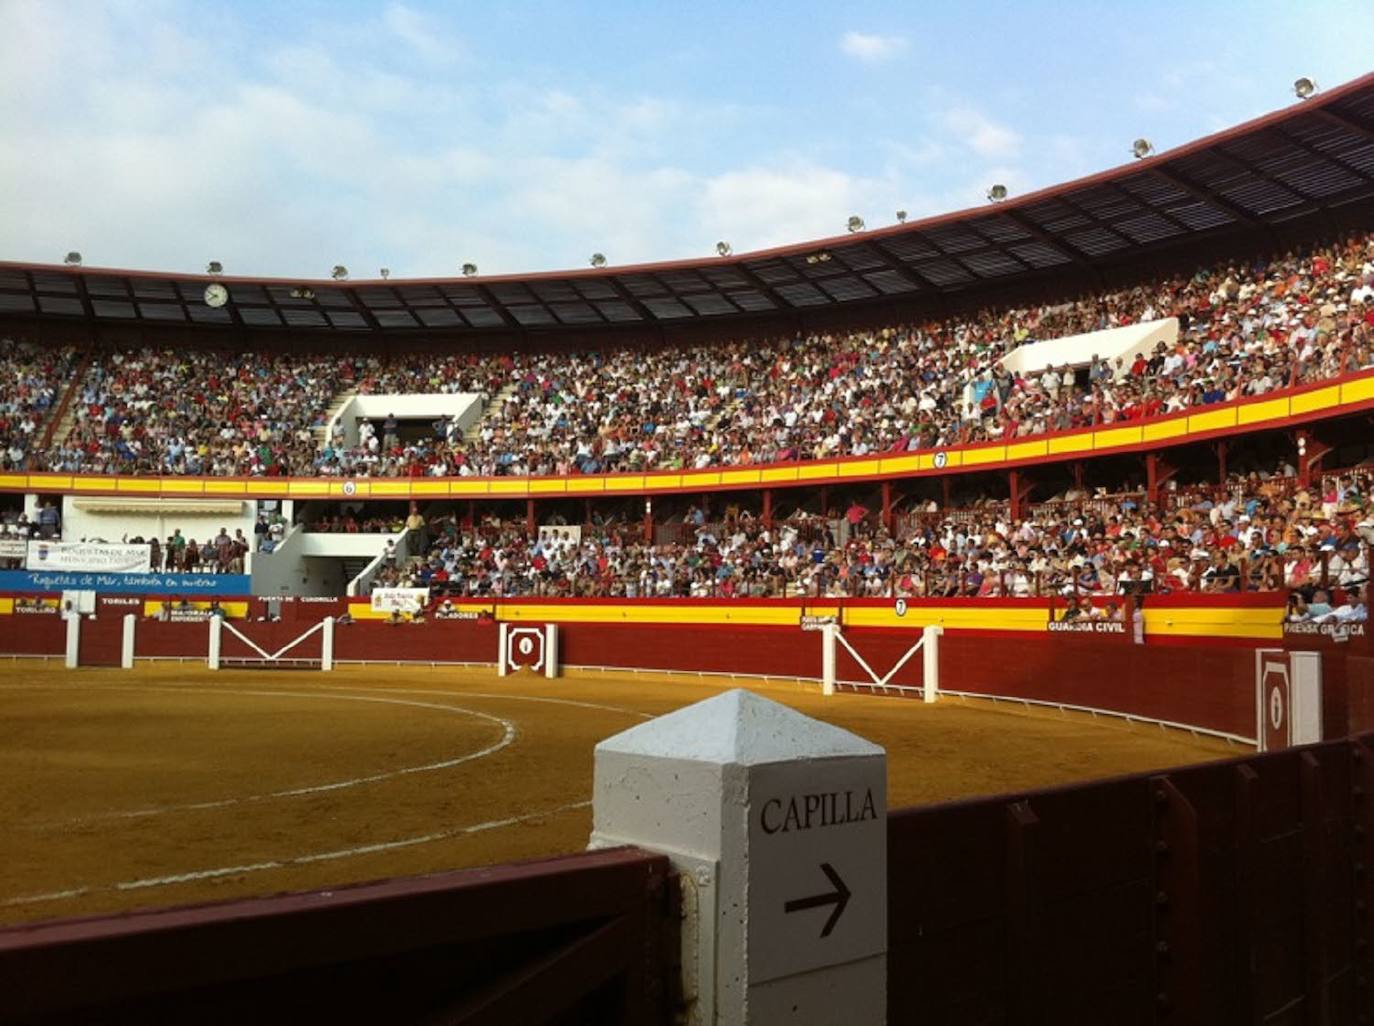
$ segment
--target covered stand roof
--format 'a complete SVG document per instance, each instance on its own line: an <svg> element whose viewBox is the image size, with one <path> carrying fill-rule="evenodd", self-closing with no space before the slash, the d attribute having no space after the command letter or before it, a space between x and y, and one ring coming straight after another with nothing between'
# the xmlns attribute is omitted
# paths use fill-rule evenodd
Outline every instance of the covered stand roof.
<svg viewBox="0 0 1374 1026"><path fill-rule="evenodd" d="M1260 234L1302 219L1374 201L1374 78L1372 74L1214 136L1103 173L996 204L895 226L759 252L656 264L493 277L357 281L252 278L178 274L0 262L0 319L74 319L97 325L221 326L245 332L282 331L386 335L518 332L703 323L716 318L854 308L882 300L940 301L1072 271L1093 272L1238 231ZM231 301L218 310L205 304L202 292L212 280L227 285Z"/></svg>

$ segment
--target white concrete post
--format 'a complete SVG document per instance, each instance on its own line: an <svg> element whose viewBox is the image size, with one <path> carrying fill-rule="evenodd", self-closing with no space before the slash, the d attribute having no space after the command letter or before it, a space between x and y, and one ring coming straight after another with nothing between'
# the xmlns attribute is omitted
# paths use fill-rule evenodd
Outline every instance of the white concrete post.
<svg viewBox="0 0 1374 1026"><path fill-rule="evenodd" d="M939 646L943 628L937 625L928 625L923 630L923 701L930 704L936 701L939 687Z"/></svg>
<svg viewBox="0 0 1374 1026"><path fill-rule="evenodd" d="M137 616L133 614L127 614L122 618L121 668L126 670L134 667Z"/></svg>
<svg viewBox="0 0 1374 1026"><path fill-rule="evenodd" d="M558 628L556 624L545 624L544 635L544 674L546 678L552 679L558 677L559 665L558 638Z"/></svg>
<svg viewBox="0 0 1374 1026"><path fill-rule="evenodd" d="M222 637L222 619L217 616L210 616L208 622L209 638L208 642L207 665L210 670L220 670L220 664Z"/></svg>
<svg viewBox="0 0 1374 1026"><path fill-rule="evenodd" d="M836 651L837 647L836 636L840 627L834 623L823 624L821 633L822 639L822 690L824 695L831 696L835 694L836 688Z"/></svg>
<svg viewBox="0 0 1374 1026"><path fill-rule="evenodd" d="M884 749L861 738L744 690L734 690L635 727L600 743L595 749L593 848L632 844L667 854L681 872L684 888L683 982L692 1026L834 1026L874 1026L885 1022L887 929L886 770Z"/></svg>
<svg viewBox="0 0 1374 1026"><path fill-rule="evenodd" d="M508 624L500 621L498 635L498 676L505 677L508 673Z"/></svg>
<svg viewBox="0 0 1374 1026"><path fill-rule="evenodd" d="M334 656L334 636L335 618L326 616L323 621L321 646L322 656L321 671L332 671Z"/></svg>
<svg viewBox="0 0 1374 1026"><path fill-rule="evenodd" d="M72 669L78 668L79 663L79 651L81 623L81 616L74 608L66 614L65 668Z"/></svg>

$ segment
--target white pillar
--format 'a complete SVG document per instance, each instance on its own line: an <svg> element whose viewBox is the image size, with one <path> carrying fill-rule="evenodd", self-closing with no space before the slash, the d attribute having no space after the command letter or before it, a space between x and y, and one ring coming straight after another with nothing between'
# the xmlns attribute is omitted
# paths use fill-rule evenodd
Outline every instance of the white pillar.
<svg viewBox="0 0 1374 1026"><path fill-rule="evenodd" d="M211 616L208 620L209 638L208 642L207 665L210 670L220 670L220 664L222 637L222 619L218 616Z"/></svg>
<svg viewBox="0 0 1374 1026"><path fill-rule="evenodd" d="M79 650L81 623L80 614L74 609L63 612L66 617L66 631L65 668L74 669L79 666Z"/></svg>
<svg viewBox="0 0 1374 1026"><path fill-rule="evenodd" d="M937 625L928 625L923 630L923 701L930 704L936 701L939 687L939 646L943 628Z"/></svg>
<svg viewBox="0 0 1374 1026"><path fill-rule="evenodd" d="M334 648L334 636L335 618L326 616L323 621L321 642L322 652L321 671L329 671L333 670Z"/></svg>
<svg viewBox="0 0 1374 1026"><path fill-rule="evenodd" d="M558 628L556 624L545 624L544 635L544 674L546 678L552 679L557 677L559 669Z"/></svg>
<svg viewBox="0 0 1374 1026"><path fill-rule="evenodd" d="M886 772L884 749L860 737L744 690L734 690L627 730L595 747L593 848L632 844L669 855L684 882L684 986L692 1026L741 1026L785 1023L791 1026L873 1026L885 1022L887 933Z"/></svg>
<svg viewBox="0 0 1374 1026"><path fill-rule="evenodd" d="M836 686L836 635L840 629L837 623L823 624L821 633L822 641L822 689L824 695L831 696L835 694Z"/></svg>
<svg viewBox="0 0 1374 1026"><path fill-rule="evenodd" d="M498 635L498 675L504 678L508 673L508 624L500 621Z"/></svg>
<svg viewBox="0 0 1374 1026"><path fill-rule="evenodd" d="M132 669L134 665L137 616L133 614L127 614L123 617L122 627L121 669Z"/></svg>

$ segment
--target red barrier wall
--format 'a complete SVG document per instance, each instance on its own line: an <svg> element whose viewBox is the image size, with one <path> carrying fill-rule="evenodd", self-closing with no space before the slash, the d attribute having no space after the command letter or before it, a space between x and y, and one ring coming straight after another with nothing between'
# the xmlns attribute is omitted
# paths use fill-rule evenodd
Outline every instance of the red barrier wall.
<svg viewBox="0 0 1374 1026"><path fill-rule="evenodd" d="M15 614L8 616L0 616L0 653L28 655L64 655L66 623L60 616L51 614Z"/></svg>
<svg viewBox="0 0 1374 1026"><path fill-rule="evenodd" d="M85 617L81 620L77 663L81 666L120 666L122 650L122 617L112 616L103 616L97 618Z"/></svg>

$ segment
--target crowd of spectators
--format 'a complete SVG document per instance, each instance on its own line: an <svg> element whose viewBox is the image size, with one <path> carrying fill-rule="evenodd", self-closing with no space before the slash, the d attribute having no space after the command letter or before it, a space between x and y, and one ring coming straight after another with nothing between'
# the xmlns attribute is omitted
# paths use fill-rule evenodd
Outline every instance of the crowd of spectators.
<svg viewBox="0 0 1374 1026"><path fill-rule="evenodd" d="M69 346L44 346L0 338L0 471L26 468L32 454L42 441L43 432L58 400L59 391L70 379L77 363L77 351Z"/></svg>
<svg viewBox="0 0 1374 1026"><path fill-rule="evenodd" d="M1189 591L1291 590L1296 596L1292 617L1363 619L1374 519L1370 475L1355 473L1331 477L1319 487L1303 488L1283 474L1238 478L1221 490L1174 491L1156 508L1135 494L1043 503L1019 521L1008 517L1005 504L909 520L895 538L869 516L822 518L803 514L769 525L742 510L720 523L688 522L682 542L648 544L639 525L547 531L532 539L521 527L464 531L452 516L429 523L433 543L426 554L401 567L391 559L374 586L429 587L437 599L527 596L697 597L944 597L1049 596L1106 602L1118 597Z"/></svg>
<svg viewBox="0 0 1374 1026"><path fill-rule="evenodd" d="M927 448L1131 420L1227 401L1374 366L1374 234L1364 234L1270 259L1227 263L1057 305L1006 309L878 330L658 349L622 348L573 353L336 355L229 353L181 349L99 352L80 383L72 430L36 452L31 437L73 357L9 344L0 354L12 385L0 384L0 439L7 440L7 463L39 469L178 474L384 476L540 475L721 466ZM424 439L404 441L393 431L365 429L357 446L318 434L337 395L346 393L470 392L491 400L473 438L443 421ZM1000 362L1013 349L1040 341L1168 317L1180 319L1179 341L1126 361L1097 359L1086 365L1014 374Z"/></svg>

